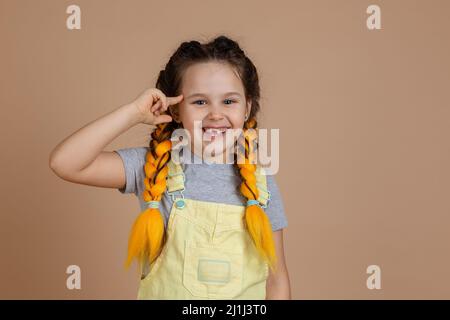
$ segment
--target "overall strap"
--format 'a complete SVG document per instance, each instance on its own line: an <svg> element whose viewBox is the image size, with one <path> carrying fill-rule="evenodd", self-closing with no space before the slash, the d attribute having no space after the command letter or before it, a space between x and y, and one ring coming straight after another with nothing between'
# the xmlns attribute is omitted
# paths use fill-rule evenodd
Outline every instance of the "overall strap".
<svg viewBox="0 0 450 320"><path fill-rule="evenodd" d="M167 193L172 194L178 191L182 192L184 189L185 177L183 169L181 165L176 163L171 159L168 163L168 174L166 179L167 185ZM270 199L270 192L267 187L267 180L266 173L263 167L258 164L255 173L256 180L256 184L259 194L258 200L262 207L266 208Z"/></svg>
<svg viewBox="0 0 450 320"><path fill-rule="evenodd" d="M266 208L270 199L270 191L268 190L266 173L264 169L264 168L259 165L258 164L255 173L257 187L259 194L258 200L263 208Z"/></svg>
<svg viewBox="0 0 450 320"><path fill-rule="evenodd" d="M183 169L181 165L174 162L172 158L168 163L168 169L169 167L167 178L166 177L167 184L167 188L169 192L173 192L177 191L184 190L184 187L185 177Z"/></svg>

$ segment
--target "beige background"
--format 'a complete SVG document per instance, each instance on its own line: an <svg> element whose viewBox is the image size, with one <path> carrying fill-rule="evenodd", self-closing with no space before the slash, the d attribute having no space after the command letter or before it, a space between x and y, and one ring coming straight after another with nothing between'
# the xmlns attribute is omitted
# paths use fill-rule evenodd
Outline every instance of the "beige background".
<svg viewBox="0 0 450 320"><path fill-rule="evenodd" d="M333 1L205 1L24 1L0 0L1 147L0 298L59 299L135 299L138 285L135 270L126 271L122 268L129 229L140 209L134 195L122 195L116 190L72 184L58 178L48 167L48 155L57 143L81 126L130 101L146 88L154 86L157 74L177 46L184 40L206 40L223 33L237 40L256 64L260 74L262 91L260 128L280 128L281 146L281 169L276 177L283 196L290 226L285 231L285 246L294 299L337 299L450 298L449 216L450 202L450 104L449 91L450 69L450 5L448 1ZM149 127L140 124L112 142L107 149L147 145ZM381 6L382 30L368 31L365 23L367 6L373 3ZM82 271L82 289L70 291L65 286L67 265L78 264ZM66 30L66 7L74 3L81 6L82 30ZM366 268L373 263L382 268L382 290L366 289Z"/></svg>

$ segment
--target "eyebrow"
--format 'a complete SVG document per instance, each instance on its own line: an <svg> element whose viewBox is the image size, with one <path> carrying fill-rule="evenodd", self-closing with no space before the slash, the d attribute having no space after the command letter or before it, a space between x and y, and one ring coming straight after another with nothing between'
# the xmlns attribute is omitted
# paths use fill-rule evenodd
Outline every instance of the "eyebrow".
<svg viewBox="0 0 450 320"><path fill-rule="evenodd" d="M190 95L185 99L187 99L197 96L208 96L207 94L201 93L194 93ZM223 95L224 96L233 95L237 95L240 96L242 95L238 92L228 92Z"/></svg>

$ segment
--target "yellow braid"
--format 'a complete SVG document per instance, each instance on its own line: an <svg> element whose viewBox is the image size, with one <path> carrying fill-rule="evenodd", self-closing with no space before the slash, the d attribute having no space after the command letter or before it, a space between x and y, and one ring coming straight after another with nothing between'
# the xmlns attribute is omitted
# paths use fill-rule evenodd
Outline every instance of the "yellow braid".
<svg viewBox="0 0 450 320"><path fill-rule="evenodd" d="M275 251L275 247L272 234L272 229L270 221L263 209L263 208L256 204L245 207L245 220L247 228L259 253L268 264L272 271L276 271L276 265L277 259ZM254 162L256 154L256 148L254 146L257 136L253 133L256 133L257 122L254 118L250 118L244 125L244 139L239 139L240 149L244 151L241 155L236 164L239 168L239 171L243 181L240 187L241 193L249 200L257 200L259 196L258 189L256 185L256 178L255 173L257 166Z"/></svg>
<svg viewBox="0 0 450 320"><path fill-rule="evenodd" d="M158 208L147 208L138 216L133 226L129 237L128 250L128 256L125 265L127 269L135 257L139 263L139 272L142 272L143 265L146 260L151 263L158 257L165 242L165 232L163 216ZM166 178L168 174L168 169L167 164L170 159L170 153L172 145L170 138L171 133L173 130L171 123L160 123L156 128L152 134L152 139L150 143L150 149L146 156L146 162L144 168L146 178L144 180L145 189L142 195L144 201L160 201L162 196L166 189Z"/></svg>

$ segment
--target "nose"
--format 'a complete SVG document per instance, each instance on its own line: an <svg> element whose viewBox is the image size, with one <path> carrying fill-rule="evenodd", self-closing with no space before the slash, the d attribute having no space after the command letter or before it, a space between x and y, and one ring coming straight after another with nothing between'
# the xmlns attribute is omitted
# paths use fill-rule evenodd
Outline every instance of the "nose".
<svg viewBox="0 0 450 320"><path fill-rule="evenodd" d="M216 112L210 112L207 117L207 119L216 121L217 120L221 120L225 117L220 113Z"/></svg>
<svg viewBox="0 0 450 320"><path fill-rule="evenodd" d="M207 118L211 120L220 120L224 118L224 114L223 114L221 109L220 106L211 104L209 108L209 112L208 113Z"/></svg>

